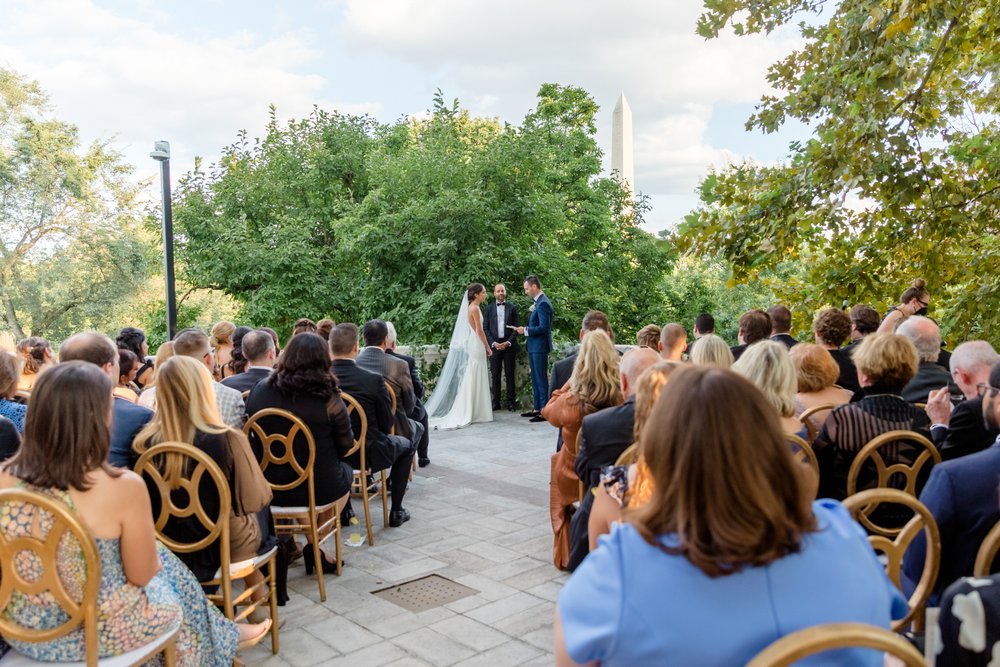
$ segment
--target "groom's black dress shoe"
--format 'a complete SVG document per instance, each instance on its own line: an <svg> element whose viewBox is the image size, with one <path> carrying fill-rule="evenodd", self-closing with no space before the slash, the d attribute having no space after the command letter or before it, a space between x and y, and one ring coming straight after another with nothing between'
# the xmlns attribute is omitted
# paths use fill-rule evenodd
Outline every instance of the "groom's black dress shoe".
<svg viewBox="0 0 1000 667"><path fill-rule="evenodd" d="M410 513L405 509L400 509L391 511L389 517L389 527L399 527L410 519Z"/></svg>
<svg viewBox="0 0 1000 667"><path fill-rule="evenodd" d="M492 406L492 410L495 411L499 411L501 408L499 404L495 404Z"/></svg>
<svg viewBox="0 0 1000 667"><path fill-rule="evenodd" d="M538 422L543 422L547 421L539 412L538 414L530 419L529 418L529 422L535 423Z"/></svg>
<svg viewBox="0 0 1000 667"><path fill-rule="evenodd" d="M540 412L538 411L532 410L527 412L521 413L520 417L524 417L526 418L540 416Z"/></svg>

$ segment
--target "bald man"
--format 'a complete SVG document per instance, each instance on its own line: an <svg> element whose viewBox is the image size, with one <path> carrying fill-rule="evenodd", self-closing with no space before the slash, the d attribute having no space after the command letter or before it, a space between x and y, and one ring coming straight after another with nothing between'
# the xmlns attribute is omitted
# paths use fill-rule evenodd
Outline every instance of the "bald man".
<svg viewBox="0 0 1000 667"><path fill-rule="evenodd" d="M951 381L951 374L937 363L940 352L940 331L938 325L931 319L921 316L910 316L897 328L896 333L907 338L914 344L919 356L919 366L916 374L901 392L902 398L913 403L927 403L930 392L948 387Z"/></svg>

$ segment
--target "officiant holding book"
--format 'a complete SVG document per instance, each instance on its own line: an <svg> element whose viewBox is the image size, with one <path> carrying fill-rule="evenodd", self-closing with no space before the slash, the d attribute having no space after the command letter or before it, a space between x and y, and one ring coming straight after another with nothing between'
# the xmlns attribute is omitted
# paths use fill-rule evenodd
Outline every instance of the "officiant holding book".
<svg viewBox="0 0 1000 667"><path fill-rule="evenodd" d="M493 353L490 359L492 395L492 408L495 412L501 408L501 370L506 378L506 406L508 410L514 410L516 406L515 373L515 358L517 350L517 334L516 329L519 324L518 314L516 305L506 300L506 287L502 284L497 284L494 289L495 302L486 307L484 317L485 322L484 331Z"/></svg>

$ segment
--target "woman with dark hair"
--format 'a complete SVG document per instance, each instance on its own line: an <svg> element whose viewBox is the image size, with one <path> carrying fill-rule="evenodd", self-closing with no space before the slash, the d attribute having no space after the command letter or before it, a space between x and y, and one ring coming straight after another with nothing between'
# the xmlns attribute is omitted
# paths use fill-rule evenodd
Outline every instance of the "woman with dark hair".
<svg viewBox="0 0 1000 667"><path fill-rule="evenodd" d="M237 326L232 336L232 344L231 359L222 367L222 377L230 377L245 372L249 362L243 352L242 346L242 342L245 335L253 330L249 327L243 326Z"/></svg>
<svg viewBox="0 0 1000 667"><path fill-rule="evenodd" d="M653 480L650 499L626 515L585 559L560 593L555 626L556 664L647 665L742 665L779 637L813 625L834 622L861 622L886 628L908 611L906 601L887 577L868 543L846 510L833 500L811 502L805 470L791 455L774 407L749 381L728 370L704 366L688 366L675 371L661 393L640 438L640 454ZM883 665L881 652L849 649L827 657L829 664Z"/></svg>
<svg viewBox="0 0 1000 667"><path fill-rule="evenodd" d="M237 624L227 620L207 598L191 572L156 539L150 500L144 482L135 473L107 465L112 407L111 380L94 364L71 360L58 365L41 377L34 390L22 447L0 472L0 488L23 488L61 500L75 512L96 539L101 565L101 582L98 595L98 655L103 658L120 655L149 643L180 621L182 625L177 640L179 665L232 665L236 649L260 641L270 626L269 620L257 625ZM64 610L51 596L13 592L3 617L42 631L67 621ZM66 635L43 643L8 640L19 652L40 661L82 661L86 653L82 626ZM52 527L52 516L30 504L9 502L0 510L0 528L10 539L37 530L43 537ZM68 539L57 549L58 571L68 591L81 590L86 573L80 546ZM21 560L26 580L30 581L41 574L38 560Z"/></svg>
<svg viewBox="0 0 1000 667"><path fill-rule="evenodd" d="M18 379L21 369L22 359L14 355L0 351L0 417L5 417L12 421L18 432L23 432L27 408L25 404L14 401L13 399L17 390Z"/></svg>
<svg viewBox="0 0 1000 667"><path fill-rule="evenodd" d="M119 376L117 385L113 389L114 395L134 403L138 402L139 388L135 386L134 382L139 368L139 361L135 354L128 349L118 348L119 368Z"/></svg>
<svg viewBox="0 0 1000 667"><path fill-rule="evenodd" d="M312 433L316 450L314 466L316 504L323 505L336 501L336 508L317 517L320 524L342 510L348 502L353 475L351 465L340 459L353 447L353 435L349 418L334 375L327 342L314 333L305 332L292 337L269 378L256 384L246 401L247 414L251 416L267 407L289 411L302 420ZM307 487L303 484L290 491L275 491L272 503L278 506L308 506ZM291 466L270 464L264 473L271 484L288 484L299 476ZM288 422L279 418L263 418L260 423L267 433L288 428ZM300 433L293 444L296 461L307 461L307 442ZM312 547L303 550L307 573L311 573L315 565ZM324 557L323 572L334 572L336 564ZM251 445L259 456L261 446L252 432Z"/></svg>
<svg viewBox="0 0 1000 667"><path fill-rule="evenodd" d="M17 384L17 390L30 392L40 375L45 371L56 364L55 357L48 341L44 338L32 336L24 339L18 343L17 350L24 360L20 379Z"/></svg>
<svg viewBox="0 0 1000 667"><path fill-rule="evenodd" d="M915 279L901 295L899 304L887 312L878 328L877 333L893 333L902 321L913 315L926 315L930 301L930 295L926 288L926 282L922 279Z"/></svg>
<svg viewBox="0 0 1000 667"><path fill-rule="evenodd" d="M331 332L336 323L332 320L328 318L322 318L317 324L316 334L325 340L328 340Z"/></svg>
<svg viewBox="0 0 1000 667"><path fill-rule="evenodd" d="M135 327L126 327L121 329L116 339L116 344L119 349L125 349L130 351L136 356L140 363L135 377L134 382L140 390L146 387L152 379L154 364L148 357L148 344L146 336L143 330Z"/></svg>

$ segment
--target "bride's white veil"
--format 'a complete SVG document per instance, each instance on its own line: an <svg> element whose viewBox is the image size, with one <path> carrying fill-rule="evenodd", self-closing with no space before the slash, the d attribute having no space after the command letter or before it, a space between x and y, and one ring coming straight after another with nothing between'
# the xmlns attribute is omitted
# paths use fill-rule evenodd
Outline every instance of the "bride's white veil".
<svg viewBox="0 0 1000 667"><path fill-rule="evenodd" d="M468 365L468 354L466 343L471 332L468 320L469 299L467 290L463 296L454 327L446 359L433 393L425 405L429 418L440 418L448 414L453 405Z"/></svg>

